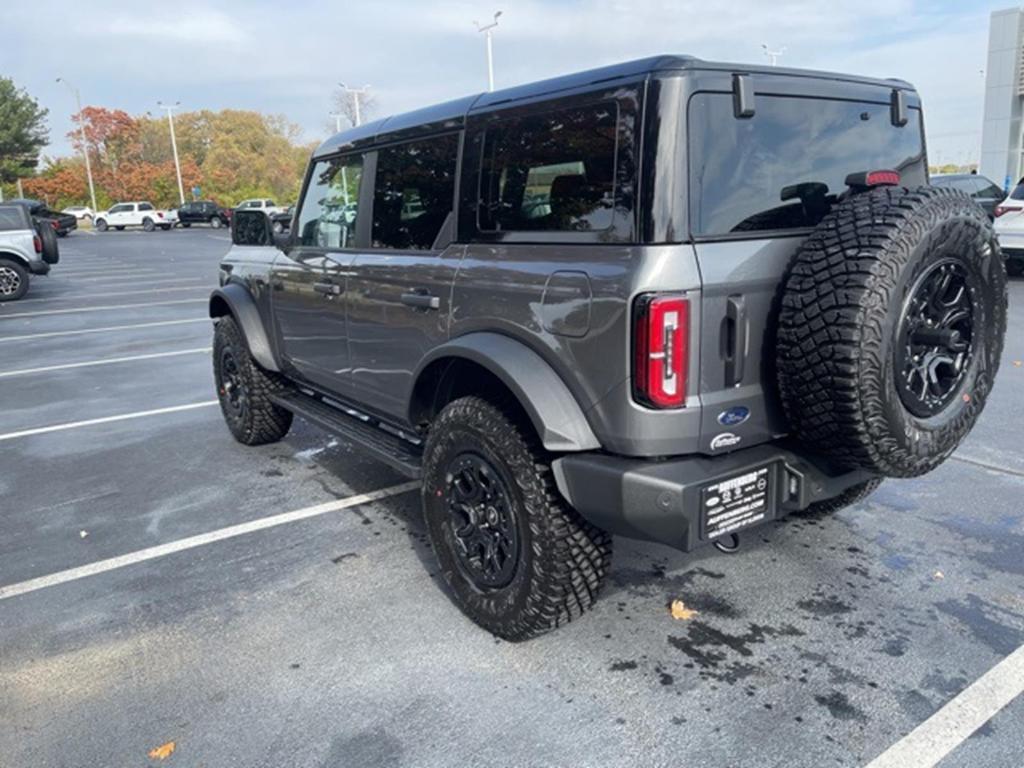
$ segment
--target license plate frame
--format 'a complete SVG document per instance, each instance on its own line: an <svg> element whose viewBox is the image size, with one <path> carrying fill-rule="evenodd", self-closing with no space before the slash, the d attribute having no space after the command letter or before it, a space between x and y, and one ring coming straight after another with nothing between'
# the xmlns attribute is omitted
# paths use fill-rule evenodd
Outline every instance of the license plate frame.
<svg viewBox="0 0 1024 768"><path fill-rule="evenodd" d="M774 487L774 464L765 464L740 471L703 486L699 493L701 533L703 540L714 540L766 522L774 517L773 491Z"/></svg>

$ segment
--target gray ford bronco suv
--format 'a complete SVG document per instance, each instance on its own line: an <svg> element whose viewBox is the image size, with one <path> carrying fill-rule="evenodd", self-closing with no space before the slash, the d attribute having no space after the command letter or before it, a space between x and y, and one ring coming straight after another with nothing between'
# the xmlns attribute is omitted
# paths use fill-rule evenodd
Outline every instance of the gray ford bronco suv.
<svg viewBox="0 0 1024 768"><path fill-rule="evenodd" d="M234 437L249 445L280 440L296 415L342 436L412 477L419 477L427 530L454 601L475 622L505 639L527 639L579 616L592 604L610 565L612 534L663 543L684 551L709 543L735 550L743 531L799 510L831 511L865 498L886 477L919 476L941 464L969 432L985 405L999 364L1007 310L1005 267L986 214L961 192L929 187L920 99L906 82L661 56L458 100L358 127L329 138L314 152L289 234L275 236L264 213L239 211L209 311L215 322L214 369L223 414Z"/></svg>

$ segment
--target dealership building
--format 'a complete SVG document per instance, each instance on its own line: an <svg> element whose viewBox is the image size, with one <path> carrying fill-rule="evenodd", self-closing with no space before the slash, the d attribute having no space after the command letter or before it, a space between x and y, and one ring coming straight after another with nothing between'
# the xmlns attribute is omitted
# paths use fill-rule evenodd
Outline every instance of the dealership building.
<svg viewBox="0 0 1024 768"><path fill-rule="evenodd" d="M985 73L985 92L980 173L1008 188L1024 175L1024 70L1024 7L994 11L991 15L987 61Z"/></svg>

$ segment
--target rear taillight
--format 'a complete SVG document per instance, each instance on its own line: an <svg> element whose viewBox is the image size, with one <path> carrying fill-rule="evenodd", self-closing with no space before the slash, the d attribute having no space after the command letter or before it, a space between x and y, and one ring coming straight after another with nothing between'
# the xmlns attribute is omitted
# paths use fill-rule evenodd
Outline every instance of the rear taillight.
<svg viewBox="0 0 1024 768"><path fill-rule="evenodd" d="M640 297L635 304L634 329L634 359L633 372L634 396L640 403L659 408L670 408L683 406L686 398L689 315L689 304L687 299L677 296L649 295Z"/></svg>
<svg viewBox="0 0 1024 768"><path fill-rule="evenodd" d="M34 249L36 254L42 253L43 248L41 239L39 235L33 235L33 241Z"/></svg>

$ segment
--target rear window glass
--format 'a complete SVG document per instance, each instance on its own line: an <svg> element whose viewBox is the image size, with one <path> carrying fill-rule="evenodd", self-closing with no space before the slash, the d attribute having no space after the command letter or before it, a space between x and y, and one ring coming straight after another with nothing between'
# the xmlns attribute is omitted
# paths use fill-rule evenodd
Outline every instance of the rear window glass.
<svg viewBox="0 0 1024 768"><path fill-rule="evenodd" d="M0 231L24 230L29 228L24 211L19 207L9 206L11 207L0 207Z"/></svg>
<svg viewBox="0 0 1024 768"><path fill-rule="evenodd" d="M1009 196L1011 199L1018 200L1024 200L1024 183L1018 183Z"/></svg>
<svg viewBox="0 0 1024 768"><path fill-rule="evenodd" d="M611 102L504 120L486 130L480 186L479 227L481 231L600 231L610 229L615 208L615 176L618 105Z"/></svg>
<svg viewBox="0 0 1024 768"><path fill-rule="evenodd" d="M919 109L908 109L908 123L901 128L891 124L889 104L757 95L754 117L743 119L734 118L731 94L699 93L691 99L689 109L689 142L691 229L696 236L710 236L814 227L828 212L838 196L846 190L845 179L851 173L889 168L900 172L904 183L911 186L926 184Z"/></svg>

